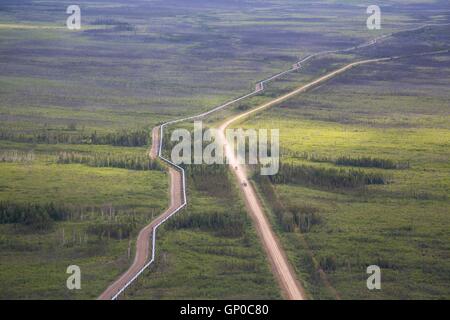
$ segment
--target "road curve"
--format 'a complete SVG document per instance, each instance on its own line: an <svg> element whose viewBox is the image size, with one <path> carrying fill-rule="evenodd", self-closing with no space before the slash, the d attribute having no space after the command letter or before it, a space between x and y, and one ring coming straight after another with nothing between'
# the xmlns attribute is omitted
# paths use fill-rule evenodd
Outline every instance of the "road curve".
<svg viewBox="0 0 450 320"><path fill-rule="evenodd" d="M143 270L152 256L152 251L150 248L152 233L156 226L160 224L165 219L173 214L182 204L182 177L179 171L169 166L168 170L170 177L170 206L163 214L159 216L143 229L140 232L136 241L136 252L134 262L127 271L123 274L99 296L98 300L111 300L116 297L118 293L130 283L133 278ZM159 127L153 128L152 137L152 146L149 155L153 160L158 156L159 142Z"/></svg>

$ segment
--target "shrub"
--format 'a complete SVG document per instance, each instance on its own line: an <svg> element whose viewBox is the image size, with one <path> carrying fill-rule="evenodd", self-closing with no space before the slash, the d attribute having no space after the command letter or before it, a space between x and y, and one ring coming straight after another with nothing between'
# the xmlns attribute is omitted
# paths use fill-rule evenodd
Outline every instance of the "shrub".
<svg viewBox="0 0 450 320"><path fill-rule="evenodd" d="M242 237L245 233L246 216L242 213L230 212L225 213L217 212L210 213L194 212L187 212L177 216L175 218L168 221L166 225L167 229L198 229L204 231L216 231L218 235L226 237Z"/></svg>
<svg viewBox="0 0 450 320"><path fill-rule="evenodd" d="M286 208L278 198L269 178L265 176L254 175L254 179L258 182L261 191L268 203L271 207L281 226L285 232L294 232L297 228L303 233L309 232L312 226L321 224L322 220L319 214L319 209L307 205L303 206L293 206Z"/></svg>
<svg viewBox="0 0 450 320"><path fill-rule="evenodd" d="M35 160L35 156L34 152L30 151L31 152L26 152L15 150L3 150L5 151L0 151L0 162L9 162L13 163L26 162L31 162Z"/></svg>
<svg viewBox="0 0 450 320"><path fill-rule="evenodd" d="M38 204L16 204L8 202L0 202L0 224L21 224L29 227L35 230L47 230L51 228L54 221L62 220L67 211L63 208L58 208L51 203L42 205Z"/></svg>
<svg viewBox="0 0 450 320"><path fill-rule="evenodd" d="M100 153L86 154L71 152L59 152L57 159L58 164L85 164L94 167L103 167L120 168L132 170L140 170L144 171L153 170L158 170L162 171L163 169L159 162L151 160L147 155L119 155L107 153L107 154Z"/></svg>
<svg viewBox="0 0 450 320"><path fill-rule="evenodd" d="M227 166L221 165L185 165L186 172L186 176L190 179L197 190L225 199L231 198L232 194L232 186L229 180L228 174L228 170Z"/></svg>
<svg viewBox="0 0 450 320"><path fill-rule="evenodd" d="M5 130L0 130L0 140L4 140L29 143L52 144L83 144L106 145L133 147L147 146L150 141L150 133L145 130L128 131L124 130L117 132L109 133L100 135L95 132L89 134L81 132L69 132L60 129L52 130L46 130L48 129L37 132L29 133L14 132Z"/></svg>
<svg viewBox="0 0 450 320"><path fill-rule="evenodd" d="M315 167L302 165L287 164L281 163L279 173L273 176L270 176L270 180L274 183L279 184L285 184L290 183L307 185L311 185L328 188L355 188L373 184L386 184L387 180L383 175L376 173L371 173L358 170L351 170L328 168Z"/></svg>
<svg viewBox="0 0 450 320"><path fill-rule="evenodd" d="M94 225L90 225L87 230L88 234L97 235L101 239L104 237L111 238L119 240L130 237L132 233L136 226L133 222L129 222L127 223L97 223Z"/></svg>

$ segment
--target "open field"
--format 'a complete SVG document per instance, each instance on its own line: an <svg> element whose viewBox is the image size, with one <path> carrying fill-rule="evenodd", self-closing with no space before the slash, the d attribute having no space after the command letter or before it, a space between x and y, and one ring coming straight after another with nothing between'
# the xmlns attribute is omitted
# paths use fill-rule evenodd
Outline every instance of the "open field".
<svg viewBox="0 0 450 320"><path fill-rule="evenodd" d="M137 231L168 206L167 177L160 164L146 161L152 126L164 121L198 113L248 91L256 81L291 66L299 57L319 51L350 47L381 34L427 23L448 22L447 1L378 1L384 8L383 30L370 32L365 28L366 5L356 1L304 1L301 6L297 0L234 1L136 0L79 0L82 11L82 31L71 32L64 27L69 0L5 0L0 5L0 200L2 211L0 226L0 299L84 299L97 297L131 262ZM361 194L323 190L306 186L277 184L275 188L282 202L290 203L290 194L315 194L321 192L332 198L316 204L325 208L345 207L335 196L350 206L354 216L333 220L333 210L319 210L326 224L317 226L317 236L306 239L318 257L338 256L353 244L350 240L339 251L333 247L322 249L328 230L361 229L361 224L351 225L359 210L350 205L356 198L362 206L371 201L393 206L401 204L416 217L423 217L425 208L437 208L429 219L411 227L402 225L410 218L399 214L399 228L415 239L418 249L405 242L392 246L391 255L397 248L413 250L394 263L409 271L403 275L424 282L431 273L433 285L421 295L418 289L404 293L394 281L386 293L387 297L441 297L449 294L435 282L449 280L436 276L429 264L436 262L448 274L447 264L439 262L449 254L442 237L448 193L448 101L446 73L449 57L419 58L423 63L413 70L398 62L389 64L390 70L365 68L301 98L254 120L250 125L281 126L287 129L283 134L283 160L314 166L335 167L331 162L310 161L299 153L317 153L319 157L354 156L384 152L394 161L407 162L412 166L406 170L391 170L393 184L371 186ZM251 223L227 173L197 173L205 182L189 178L189 208L160 232L158 261L125 297L130 299L225 298L277 299L281 297ZM354 59L402 53L402 48L388 45L389 49L326 57L312 62L304 71L276 82L264 94L211 118L210 125L235 112L261 103ZM345 282L345 277L362 277L357 267L374 257L365 249L349 274L337 268L329 278L343 297L366 298L353 281ZM287 248L312 296L318 298L331 296L303 270L298 242L280 230L280 235L293 246ZM65 288L66 268L72 264L80 265L83 274L82 291L72 292ZM447 42L445 37L432 38L425 32L413 50L438 48ZM420 270L409 266L418 251L431 254ZM392 92L392 81L410 81L401 87L403 94ZM361 103L367 94L384 93L372 103ZM299 127L309 130L302 143L298 143ZM326 91L338 83L342 91ZM373 83L364 83L368 73L373 77ZM422 81L415 76L417 71L424 71ZM27 212L20 216L9 212Z"/></svg>
<svg viewBox="0 0 450 320"><path fill-rule="evenodd" d="M354 188L345 188L328 185L326 179L322 182L309 179L305 175L287 184L274 178L273 187L258 183L263 196L270 200L271 218L280 235L292 261L298 269L299 275L306 283L307 289L317 298L336 298L335 292L322 279L318 270L324 271L329 282L342 299L419 299L448 299L449 249L449 226L448 222L450 185L449 170L450 113L448 108L450 99L448 92L450 59L448 55L441 56L413 58L357 68L310 92L282 104L247 121L244 127L280 128L282 155L282 162L315 170L332 168L378 174L386 178L386 183ZM371 292L366 289L366 267L373 264L382 267L382 291ZM399 167L391 169L377 168L375 162L365 158L389 160ZM292 229L289 223L289 216L294 217ZM339 166L338 158L348 161ZM281 207L273 205L274 198Z"/></svg>
<svg viewBox="0 0 450 320"><path fill-rule="evenodd" d="M249 89L255 81L289 66L300 56L323 50L349 47L375 35L365 28L365 14L361 7L350 4L342 5L331 2L299 8L297 1L283 1L283 5L269 0L259 6L253 1L226 4L194 2L187 5L182 1L135 1L131 4L109 1L94 2L79 1L83 12L83 30L75 33L64 29L0 29L0 81L1 85L0 122L2 126L14 131L30 131L42 128L60 129L76 123L77 131L106 131L135 128L139 129L152 127L158 122L207 109ZM66 15L63 10L70 1L12 1L1 4L0 21L5 25L64 26ZM414 14L421 6L402 4L403 17L390 13L395 5L390 4L383 32L401 29L421 22ZM436 4L434 8L422 14L431 16L421 21L438 22L444 18L434 16L440 5ZM338 14L339 20L331 19Z"/></svg>
<svg viewBox="0 0 450 320"><path fill-rule="evenodd" d="M57 152L47 153L2 148L1 152L0 173L2 178L0 184L0 200L3 205L10 207L19 206L54 205L62 216L48 218L47 214L51 214L49 208L41 212L43 221L33 217L33 209L25 215L25 220L14 224L3 224L10 218L2 213L0 244L0 279L3 284L0 295L1 299L38 298L53 299L57 298L72 299L76 298L93 299L121 272L127 267L132 257L128 258L128 247L133 248L132 244L136 233L146 222L166 207L168 202L166 174L160 171L141 171L107 167L88 166L84 164L57 164ZM80 266L85 280L81 291L68 291L65 286L66 268L73 264ZM132 153L123 148L111 152L125 153L129 159ZM19 155L33 155L23 160ZM132 150L140 155L144 150Z"/></svg>
<svg viewBox="0 0 450 320"><path fill-rule="evenodd" d="M157 233L157 260L125 294L123 299L277 299L281 298L277 284L270 271L269 263L258 241L255 229L245 211L244 205L237 194L238 190L233 185L232 178L224 166L198 168L191 166L188 170L189 197L190 201L188 209L169 220Z"/></svg>

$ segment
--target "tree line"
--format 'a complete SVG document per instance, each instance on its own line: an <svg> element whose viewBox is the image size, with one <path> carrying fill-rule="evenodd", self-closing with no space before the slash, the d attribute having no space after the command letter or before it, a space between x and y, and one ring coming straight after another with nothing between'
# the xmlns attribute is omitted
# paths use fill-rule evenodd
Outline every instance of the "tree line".
<svg viewBox="0 0 450 320"><path fill-rule="evenodd" d="M255 180L258 184L260 189L275 215L280 225L285 232L295 232L297 229L304 233L309 232L314 225L318 225L322 223L322 219L317 208L308 205L302 206L285 206L278 198L270 179L266 176L255 175Z"/></svg>
<svg viewBox="0 0 450 320"><path fill-rule="evenodd" d="M42 204L19 204L8 202L0 202L0 224L21 224L29 227L37 231L50 229L55 221L63 221L70 213L70 209L66 207L56 205L52 203Z"/></svg>
<svg viewBox="0 0 450 320"><path fill-rule="evenodd" d="M228 199L232 197L232 186L229 180L229 175L228 166L224 165L217 164L211 165L201 164L203 165L183 165L186 171L186 175L190 182L192 182L196 189L203 192L207 192L207 193L223 199Z"/></svg>
<svg viewBox="0 0 450 320"><path fill-rule="evenodd" d="M98 237L99 240L103 240L104 238L109 239L124 240L122 239L130 238L132 234L137 227L136 221L131 220L124 222L109 222L97 223L89 225L87 229L88 234L99 236Z"/></svg>
<svg viewBox="0 0 450 320"><path fill-rule="evenodd" d="M98 145L111 145L115 146L136 147L145 146L149 145L150 141L150 132L146 130L142 130L130 131L123 130L121 131L99 135L95 132L91 134L90 139L90 143Z"/></svg>
<svg viewBox="0 0 450 320"><path fill-rule="evenodd" d="M363 187L367 185L384 184L388 184L388 179L380 173L367 172L360 170L348 169L342 169L315 167L311 166L280 163L280 168L277 174L269 177L272 183L279 184L285 184L289 183L315 186L329 188L354 188Z"/></svg>
<svg viewBox="0 0 450 320"><path fill-rule="evenodd" d="M146 155L115 154L107 153L102 153L86 154L74 152L60 152L57 157L57 164L85 164L92 167L98 167L119 168L131 170L142 170L140 171L156 170L163 171L164 169L158 161L154 161Z"/></svg>
<svg viewBox="0 0 450 320"><path fill-rule="evenodd" d="M337 158L333 158L312 153L304 152L296 152L286 149L282 149L281 151L283 155L295 158L302 159L313 162L323 163L324 162L331 163L337 165L344 166L365 167L369 168L392 169L406 169L410 168L410 162L399 162L389 159L380 158L374 157L359 157L341 156Z"/></svg>
<svg viewBox="0 0 450 320"><path fill-rule="evenodd" d="M96 131L90 134L80 133L66 132L62 130L47 130L40 132L30 133L30 134L1 130L0 133L0 140L29 143L48 144L83 144L104 145L108 145L130 147L138 147L150 145L150 133L146 130L137 130L131 131L123 130L116 132L102 134L98 134Z"/></svg>
<svg viewBox="0 0 450 320"><path fill-rule="evenodd" d="M392 160L388 159L377 158L367 157L354 158L343 156L338 158L333 162L337 165L347 166L364 167L368 167L384 169L405 169L410 167L409 162L405 163L398 163Z"/></svg>
<svg viewBox="0 0 450 320"><path fill-rule="evenodd" d="M0 151L0 162L12 163L23 162L32 162L35 160L35 156L34 152L30 151L25 152L17 150L2 150L4 151Z"/></svg>
<svg viewBox="0 0 450 320"><path fill-rule="evenodd" d="M246 214L242 212L236 212L232 211L224 212L192 212L188 211L178 215L173 219L169 220L166 225L169 230L178 229L196 229L204 231L215 231L218 235L226 237L241 237L245 235Z"/></svg>
<svg viewBox="0 0 450 320"><path fill-rule="evenodd" d="M35 231L43 231L50 230L56 222L72 220L77 217L82 221L84 216L90 215L85 208L80 208L64 205L58 205L52 202L43 204L29 203L21 204L4 201L0 202L0 224L18 224L26 226ZM129 237L138 225L138 218L134 215L123 214L119 216L112 207L107 208L91 208L91 213L96 213L101 210L101 214L95 214L95 219L87 228L87 233L97 235L101 241L104 237L108 239L112 238L121 240Z"/></svg>

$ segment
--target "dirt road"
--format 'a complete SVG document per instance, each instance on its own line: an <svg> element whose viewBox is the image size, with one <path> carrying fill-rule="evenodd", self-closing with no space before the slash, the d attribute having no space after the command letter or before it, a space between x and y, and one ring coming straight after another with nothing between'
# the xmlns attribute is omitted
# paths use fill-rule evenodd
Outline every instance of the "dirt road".
<svg viewBox="0 0 450 320"><path fill-rule="evenodd" d="M151 256L151 241L150 241L154 227L175 211L181 205L182 201L181 191L182 191L181 173L173 168L169 166L170 184L170 206L163 214L159 216L143 229L139 233L136 243L136 252L134 261L130 268L117 280L111 285L100 295L99 300L110 300L132 279L139 273L148 262ZM153 143L149 155L153 158L157 157L159 145L159 127L153 129L152 136Z"/></svg>
<svg viewBox="0 0 450 320"><path fill-rule="evenodd" d="M233 152L229 150L225 142L225 151L245 199L247 208L255 223L256 228L271 263L274 272L286 297L293 300L301 300L306 298L302 286L297 280L295 272L289 263L264 213L255 191L248 181L246 170L244 166L238 164ZM118 293L126 289L127 285L137 278L144 268L149 265L148 261L151 256L150 247L150 241L154 228L185 206L183 191L183 169L176 170L174 165L169 167L171 200L169 209L140 231L136 244L136 253L134 261L130 268L116 281L105 290L98 299L103 300L109 300L116 297ZM280 103L298 94L306 91L356 66L364 64L386 61L398 58L399 57L367 60L352 63L317 79L291 92L258 107L229 119L220 127L221 139L225 140L225 131L228 126L252 114ZM152 133L153 141L149 156L155 159L158 155L160 138L160 127L155 127ZM222 109L232 103L242 100L259 92L259 89L251 93L227 103L201 115L175 121L173 123L200 117ZM171 161L165 160L169 165Z"/></svg>
<svg viewBox="0 0 450 320"><path fill-rule="evenodd" d="M160 127L158 126L152 129L152 144L149 155L151 159L155 159L158 157L160 138Z"/></svg>
<svg viewBox="0 0 450 320"><path fill-rule="evenodd" d="M334 77L347 71L352 68L360 65L391 60L394 58L383 58L379 59L364 60L352 63L325 75L284 95L269 102L246 112L238 115L227 121L220 127L226 128L231 124L252 114L267 108L271 107L291 98L314 87L327 81Z"/></svg>
<svg viewBox="0 0 450 320"><path fill-rule="evenodd" d="M381 59L367 60L353 63L328 74L285 95L242 114L236 116L228 120L220 126L219 130L220 138L225 145L225 153L233 172L236 177L245 198L246 206L255 223L257 231L269 258L275 275L287 299L294 300L302 300L306 299L304 291L298 280L294 270L290 265L284 252L264 212L255 190L249 181L245 166L240 164L235 154L234 150L230 150L229 146L225 141L225 130L232 124L252 114L280 103L292 97L324 82L356 66L364 64L383 61L389 59Z"/></svg>
<svg viewBox="0 0 450 320"><path fill-rule="evenodd" d="M260 203L253 187L248 181L246 170L244 165L240 165L234 153L229 146L225 143L225 150L225 154L228 159L231 169L235 175L240 186L240 190L244 196L246 207L255 224L257 231L272 267L273 272L279 283L285 297L290 300L302 300L306 299L303 288L296 278L295 272L290 265L269 223ZM219 137L222 142L225 142L225 135L225 130L233 121L233 119L223 124L219 130Z"/></svg>

